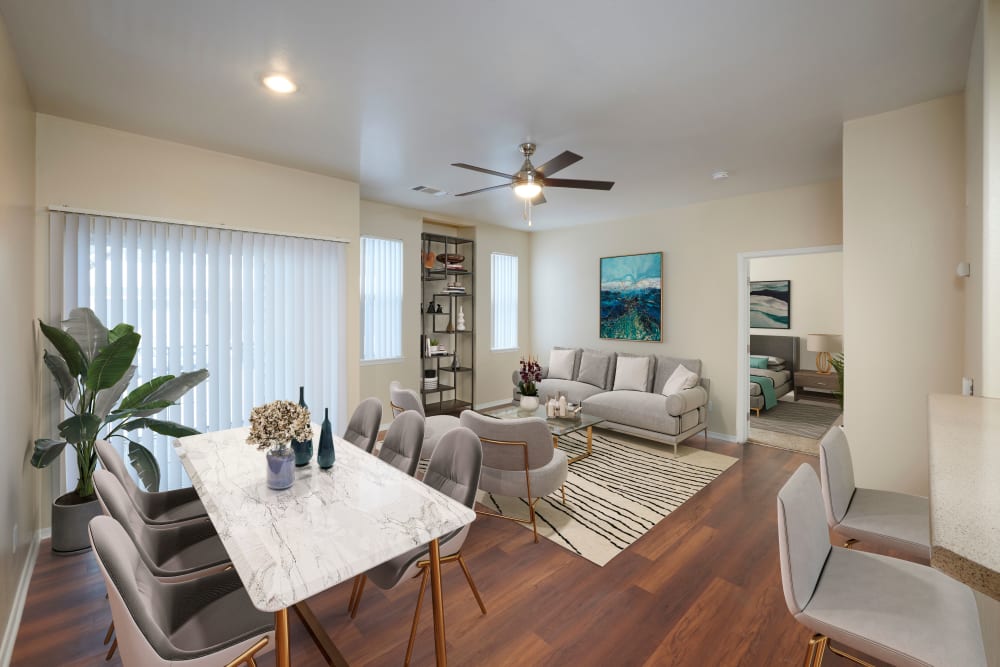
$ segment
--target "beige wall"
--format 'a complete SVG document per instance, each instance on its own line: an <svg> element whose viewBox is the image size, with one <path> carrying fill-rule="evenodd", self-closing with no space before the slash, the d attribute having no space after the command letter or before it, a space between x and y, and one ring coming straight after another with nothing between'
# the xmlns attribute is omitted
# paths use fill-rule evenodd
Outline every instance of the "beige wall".
<svg viewBox="0 0 1000 667"><path fill-rule="evenodd" d="M0 286L0 308L5 322L0 329L0 374L4 379L5 390L0 405L0 422L3 426L4 465L0 467L3 491L0 495L0 627L7 627L29 548L38 527L37 490L44 474L30 466L31 445L34 435L34 406L39 393L41 367L39 349L34 338L33 280L34 276L33 217L35 182L35 116L25 84L17 67L5 27L0 18L0 174ZM15 526L18 535L13 542Z"/></svg>
<svg viewBox="0 0 1000 667"><path fill-rule="evenodd" d="M988 0L984 2L983 25L984 70L983 103L984 200L982 244L983 248L982 345L982 379L978 393L987 397L1000 398L1000 0Z"/></svg>
<svg viewBox="0 0 1000 667"><path fill-rule="evenodd" d="M546 359L551 346L563 345L701 358L704 375L712 380L709 429L717 434L736 435L737 391L746 392L746 387L737 388L738 295L737 254L744 252L841 244L841 183L831 182L702 203L606 223L570 229L535 233L532 248L533 303L532 311L533 351ZM647 343L601 340L598 334L599 257L656 251L664 252L663 343Z"/></svg>
<svg viewBox="0 0 1000 667"><path fill-rule="evenodd" d="M971 275L964 282L965 331L963 375L974 379L977 384L983 381L982 345L983 339L983 213L984 209L983 162L984 157L983 140L983 90L984 84L983 19L981 11L971 51L966 83L965 102L966 226L964 259L971 263Z"/></svg>
<svg viewBox="0 0 1000 667"><path fill-rule="evenodd" d="M815 353L807 352L807 335L811 333L843 334L843 265L841 252L815 254L752 258L749 262L749 273L751 281L766 280L791 280L791 328L786 330L751 328L750 333L754 335L770 335L797 336L800 340L800 369L815 370Z"/></svg>
<svg viewBox="0 0 1000 667"><path fill-rule="evenodd" d="M960 94L844 123L844 182L845 424L850 437L857 485L928 495L927 395L932 392L959 393L962 374L964 338L963 279L956 277L955 267L965 254L964 205L965 174L963 104Z"/></svg>

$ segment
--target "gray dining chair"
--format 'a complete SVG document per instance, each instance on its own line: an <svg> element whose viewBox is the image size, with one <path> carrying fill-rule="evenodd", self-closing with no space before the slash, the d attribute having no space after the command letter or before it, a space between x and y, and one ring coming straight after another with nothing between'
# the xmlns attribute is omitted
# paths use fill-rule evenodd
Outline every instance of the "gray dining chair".
<svg viewBox="0 0 1000 667"><path fill-rule="evenodd" d="M844 546L849 547L860 540L880 549L893 549L909 557L930 560L930 512L928 498L894 492L855 487L853 465L847 437L840 425L833 425L820 441L820 475L827 522L830 528L847 539Z"/></svg>
<svg viewBox="0 0 1000 667"><path fill-rule="evenodd" d="M831 640L899 667L952 666L985 667L986 661L976 601L971 588L930 567L887 556L830 546L819 480L809 464L802 464L779 491L777 498L779 552L782 583L786 605L797 621L816 633L808 643L805 667L820 667L827 646L835 653L859 663L858 659L828 644Z"/></svg>
<svg viewBox="0 0 1000 667"><path fill-rule="evenodd" d="M110 443L104 440L97 440L95 444L98 457L103 468L113 474L125 490L143 521L151 525L167 525L207 517L207 511L193 488L189 487L161 492L146 492L138 488L128 471L122 458Z"/></svg>
<svg viewBox="0 0 1000 667"><path fill-rule="evenodd" d="M413 412L400 414L391 424L381 445L378 455L380 459L411 476L415 475L420 459L420 453L424 436L424 420L417 414Z"/></svg>
<svg viewBox="0 0 1000 667"><path fill-rule="evenodd" d="M169 665L196 667L232 667L243 664L255 667L255 655L274 649L273 615L255 609L235 570L222 571L197 579L180 582L166 582L158 579L150 570L130 536L120 524L110 517L98 516L89 523L90 540L105 583L117 632L122 664L127 666L162 667Z"/></svg>
<svg viewBox="0 0 1000 667"><path fill-rule="evenodd" d="M475 503L482 468L483 451L479 438L469 429L459 427L448 431L440 440L431 458L423 481L436 490L471 508ZM391 589L419 575L421 579L404 665L409 665L415 640L420 613L429 573L429 547L425 544L401 555L368 571L356 591L352 591L351 618L356 616L364 589L364 583L368 578L385 591ZM461 549L468 535L470 524L439 539L441 564L458 562L482 613L487 614L486 608L461 553Z"/></svg>
<svg viewBox="0 0 1000 667"><path fill-rule="evenodd" d="M380 428L382 416L382 404L377 398L371 397L360 402L353 414L342 437L370 454L373 451Z"/></svg>
<svg viewBox="0 0 1000 667"><path fill-rule="evenodd" d="M476 433L483 445L483 469L480 484L481 490L503 496L525 498L529 514L528 519L476 510L479 515L496 517L533 525L534 542L538 542L537 523L535 505L542 498L558 490L562 490L562 500L565 504L565 483L568 473L568 460L564 451L553 447L551 433L544 419L533 417L513 419L496 419L466 409L461 415L461 424Z"/></svg>
<svg viewBox="0 0 1000 667"><path fill-rule="evenodd" d="M424 439L420 459L429 459L441 437L450 430L460 425L459 419L451 415L435 415L427 416L422 402L419 395L416 391L402 387L398 381L391 381L390 386L390 403L394 418L405 411L413 411L419 414L425 421Z"/></svg>

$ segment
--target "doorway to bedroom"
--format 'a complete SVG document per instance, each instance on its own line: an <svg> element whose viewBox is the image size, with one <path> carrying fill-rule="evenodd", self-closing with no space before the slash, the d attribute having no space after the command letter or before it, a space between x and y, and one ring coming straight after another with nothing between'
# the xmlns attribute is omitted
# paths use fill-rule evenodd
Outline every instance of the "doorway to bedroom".
<svg viewBox="0 0 1000 667"><path fill-rule="evenodd" d="M843 347L843 255L841 246L740 254L739 383L742 392L737 423L739 440L817 455L819 439L841 416L840 372Z"/></svg>

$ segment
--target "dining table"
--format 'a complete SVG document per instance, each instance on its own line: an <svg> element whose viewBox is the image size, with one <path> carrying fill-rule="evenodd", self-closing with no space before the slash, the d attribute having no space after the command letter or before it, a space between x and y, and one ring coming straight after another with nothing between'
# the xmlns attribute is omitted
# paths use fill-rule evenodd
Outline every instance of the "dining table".
<svg viewBox="0 0 1000 667"><path fill-rule="evenodd" d="M246 442L250 430L244 427L177 438L172 444L256 609L274 614L275 663L279 667L291 666L288 611L294 610L329 665L349 664L307 604L307 599L418 546L428 544L436 664L443 667L447 661L438 539L473 522L476 516L473 510L338 437L334 438L335 464L322 470L315 461L296 469L292 487L276 491L267 486L266 454ZM313 425L314 443L319 441L319 426Z"/></svg>

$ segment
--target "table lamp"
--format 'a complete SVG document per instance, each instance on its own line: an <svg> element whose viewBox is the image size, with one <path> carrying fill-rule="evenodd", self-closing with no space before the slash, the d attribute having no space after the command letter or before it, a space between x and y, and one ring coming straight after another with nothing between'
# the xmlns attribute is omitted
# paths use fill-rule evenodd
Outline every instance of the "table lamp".
<svg viewBox="0 0 1000 667"><path fill-rule="evenodd" d="M831 353L842 352L842 343L841 336L830 334L808 334L807 339L807 351L816 352L816 364L817 372L823 374L829 374L831 371Z"/></svg>

